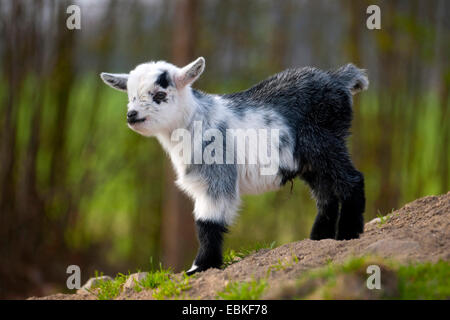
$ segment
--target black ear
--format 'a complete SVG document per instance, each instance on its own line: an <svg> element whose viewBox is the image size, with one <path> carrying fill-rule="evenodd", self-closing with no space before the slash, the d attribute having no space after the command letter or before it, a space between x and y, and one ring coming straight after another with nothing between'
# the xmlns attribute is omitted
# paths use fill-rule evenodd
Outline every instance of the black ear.
<svg viewBox="0 0 450 320"><path fill-rule="evenodd" d="M119 74L105 73L101 73L100 76L105 83L111 87L118 90L127 92L127 88L128 74Z"/></svg>

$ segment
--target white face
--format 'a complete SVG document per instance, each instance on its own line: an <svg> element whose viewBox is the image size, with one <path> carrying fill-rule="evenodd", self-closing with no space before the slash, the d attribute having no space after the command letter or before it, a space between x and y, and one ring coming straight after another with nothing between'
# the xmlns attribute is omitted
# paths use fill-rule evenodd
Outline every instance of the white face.
<svg viewBox="0 0 450 320"><path fill-rule="evenodd" d="M127 118L128 126L133 130L145 136L151 136L160 132L173 130L181 126L188 115L189 109L190 90L186 90L200 75L204 71L205 61L203 58L199 58L182 69L163 61L146 63L139 65L128 74L114 74L102 73L101 76L105 83L114 88L128 93Z"/></svg>

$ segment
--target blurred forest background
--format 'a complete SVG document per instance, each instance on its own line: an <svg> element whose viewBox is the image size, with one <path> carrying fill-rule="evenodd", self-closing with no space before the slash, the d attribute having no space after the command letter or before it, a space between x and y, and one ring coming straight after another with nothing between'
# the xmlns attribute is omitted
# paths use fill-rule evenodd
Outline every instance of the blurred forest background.
<svg viewBox="0 0 450 320"><path fill-rule="evenodd" d="M143 61L162 59L182 65L201 55L207 59L206 71L194 86L207 92L226 93L245 89L268 76L287 67L315 66L328 69L350 62L367 69L371 83L369 90L355 97L353 135L349 142L355 164L366 175L366 221L424 195L444 193L450 189L449 155L450 119L449 85L450 81L450 2L443 0L360 1L304 0L173 0L90 1L0 0L0 297L17 298L65 290L66 266L73 264L81 266L83 283L97 270L112 275L148 269L160 263L177 271L190 265L197 247L189 201L174 188L172 166L156 140L142 137L128 129L126 123L126 95L108 88L99 78L99 72L127 72ZM289 185L277 192L245 197L240 216L226 239L226 247L236 249L260 242L281 244L307 238L317 209L307 187L298 179L291 193ZM366 8L371 3L381 7L382 30L368 30ZM81 7L81 30L66 29L67 6L74 3Z"/></svg>

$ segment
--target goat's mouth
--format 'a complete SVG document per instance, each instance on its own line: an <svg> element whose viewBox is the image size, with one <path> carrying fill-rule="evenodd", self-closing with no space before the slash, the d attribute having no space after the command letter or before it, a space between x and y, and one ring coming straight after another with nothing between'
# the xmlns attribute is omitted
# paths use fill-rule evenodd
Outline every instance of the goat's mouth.
<svg viewBox="0 0 450 320"><path fill-rule="evenodd" d="M137 118L129 119L127 120L128 124L133 125L137 123L140 123L146 121L146 120L145 116L144 118L136 119Z"/></svg>

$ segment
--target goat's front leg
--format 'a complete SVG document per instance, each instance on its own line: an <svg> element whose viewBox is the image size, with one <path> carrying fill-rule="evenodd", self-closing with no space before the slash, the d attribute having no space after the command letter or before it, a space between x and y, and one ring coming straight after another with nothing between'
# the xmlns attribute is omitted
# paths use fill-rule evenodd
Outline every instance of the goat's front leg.
<svg viewBox="0 0 450 320"><path fill-rule="evenodd" d="M209 198L196 200L194 213L196 220L196 225L199 247L197 255L191 268L186 273L189 275L212 268L220 268L223 262L222 255L222 248L224 233L227 232L227 227L231 222L236 212L238 204L238 199L222 197L218 199Z"/></svg>
<svg viewBox="0 0 450 320"><path fill-rule="evenodd" d="M205 220L197 220L196 222L197 234L199 243L199 247L197 255L191 268L186 272L189 276L194 273L206 270L210 268L220 268L222 264L222 253L223 235L227 230L226 226L222 223Z"/></svg>

